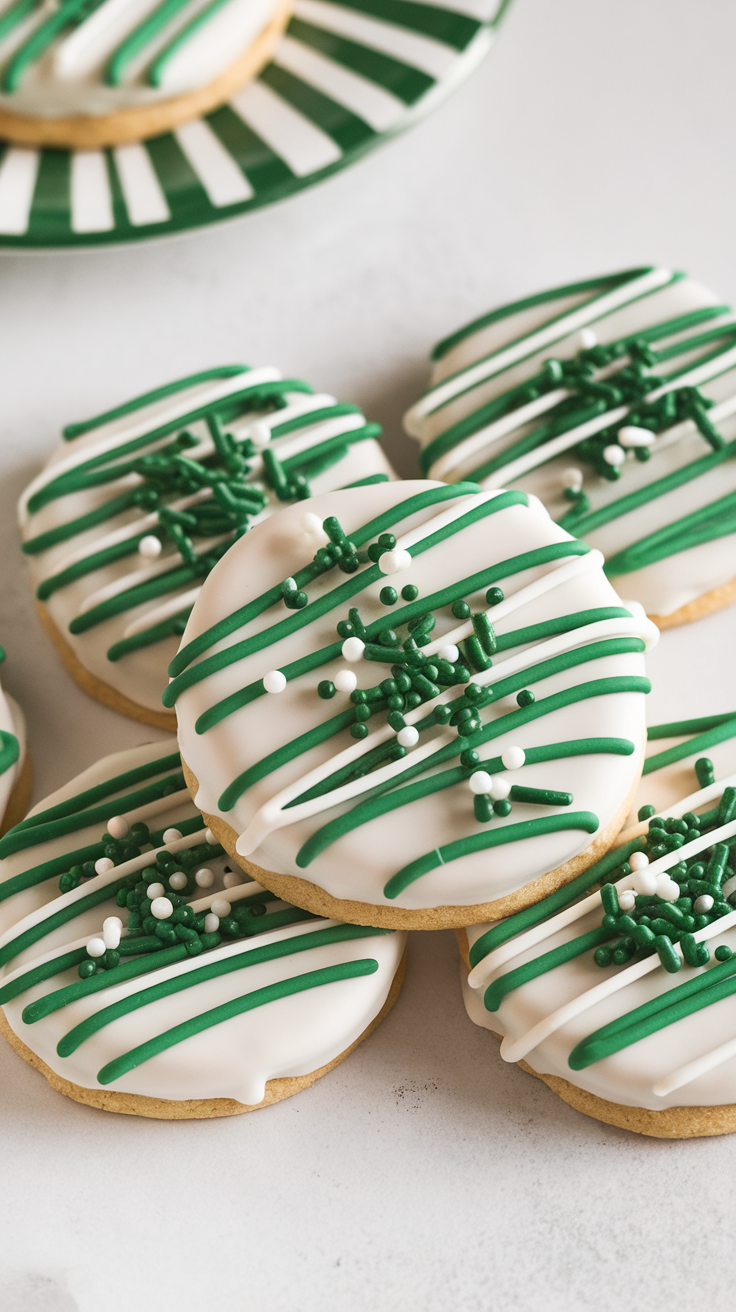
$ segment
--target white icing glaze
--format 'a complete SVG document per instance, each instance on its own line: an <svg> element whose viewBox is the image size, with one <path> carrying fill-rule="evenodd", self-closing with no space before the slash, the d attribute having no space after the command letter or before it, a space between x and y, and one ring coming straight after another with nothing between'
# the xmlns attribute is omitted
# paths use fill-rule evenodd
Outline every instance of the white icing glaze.
<svg viewBox="0 0 736 1312"><path fill-rule="evenodd" d="M521 308L461 338L435 363L430 390L406 414L405 425L424 447L450 427L537 374L548 357L569 361L592 342L581 340L581 327L592 328L600 346L660 323L720 303L715 295L692 280L655 268L615 289L561 294L540 304ZM669 614L736 576L736 534L685 549L612 580L623 594L637 599L650 614ZM582 525L579 534L610 557L649 534L736 491L736 462L729 460L670 492L587 532ZM624 418L630 407L625 404L552 439L482 479L483 487L518 486L539 496L557 520L570 512L570 503L563 496L572 445ZM709 453L711 449L690 420L676 424L656 436L651 462L625 461L620 482L608 482L585 467L584 489L594 512ZM452 482L470 476L472 470L530 432L552 407L573 394L564 385L496 419L436 458L429 473ZM727 442L736 437L736 350L724 348L718 358L701 366L695 351L662 364L661 373L678 372L676 386L697 386L717 404L707 414ZM734 320L726 310L717 318L672 334L654 346L671 346ZM594 379L615 381L615 373L627 359L598 369ZM723 346L714 340L705 350L714 351ZM661 388L648 394L651 400L665 391Z"/></svg>
<svg viewBox="0 0 736 1312"><path fill-rule="evenodd" d="M172 635L111 662L106 654L115 643L142 632L194 604L200 584L192 580L126 610L78 635L68 632L71 621L108 598L172 569L182 558L170 540L157 558L149 559L135 552L74 580L53 593L45 603L52 620L86 670L125 697L148 710L160 713L168 666L178 647L178 638ZM239 392L282 379L278 369L264 366L223 379L202 381L101 424L57 448L44 469L26 489L19 503L19 519L25 541L91 512L145 482L138 473L127 474L105 484L57 497L34 514L28 512L29 501L58 477L75 472L90 459L115 459L119 447ZM287 422L303 420L293 430L268 442L280 460L292 458L330 439L357 431L367 423L358 411L310 422L310 412L336 405L332 396L294 391L284 394L285 407L246 410L225 428L241 439L254 424L259 432ZM33 587L91 555L158 527L158 513L133 506L29 558ZM375 474L396 477L374 437L351 444L343 456L309 482L316 494ZM183 426L199 441L185 452L188 459L209 461L215 449L204 419ZM179 511L212 499L209 488L167 502ZM136 450L129 459L158 451L171 441L178 429ZM263 486L263 458L258 454L247 459L251 469L248 481ZM272 513L284 504L271 492L265 509L251 519L251 523ZM209 539L195 539L198 555L226 539L221 534Z"/></svg>
<svg viewBox="0 0 736 1312"><path fill-rule="evenodd" d="M303 869L295 862L300 847L332 814L324 809L360 795L383 780L400 779L402 771L446 742L458 742L454 729L430 728L406 757L315 801L281 811L285 802L393 735L382 712L370 737L356 742L345 731L284 764L251 786L228 812L218 808L221 793L245 768L352 705L345 693L326 703L317 697L317 683L336 679L346 664L341 657L289 681L278 697L259 696L200 735L193 726L203 712L244 687L335 641L337 624L355 604L365 625L392 612L378 600L385 576L341 606L184 690L176 702L182 753L199 782L198 805L208 813L222 815L240 836L238 850L265 869L306 878L336 898L420 910L437 906L473 906L510 893L588 848L592 836L570 829L467 855L434 869L389 901L383 891L388 878L422 854L479 831L466 783L414 801L346 833ZM643 698L640 692L609 693L556 711L506 732L480 749L482 759L492 759L510 745L528 747L591 737L625 737L635 744L632 756L597 754L524 765L513 777L514 784L571 791L574 811L592 810L606 827L637 777L643 736ZM417 585L420 598L518 554L572 539L551 522L540 503L532 497L528 506L513 505L489 515L414 558L396 586ZM196 603L182 640L183 646L274 584L292 575L309 560L296 530L300 508L291 506L240 541L212 571ZM600 569L600 557L563 558L500 579L507 598L488 612L499 635L554 618L621 603ZM491 669L472 680L484 687L557 651L584 647L591 638L633 633L656 641L654 628L635 606L633 616L604 622L600 632L578 632L499 653ZM323 518L335 514L348 536L368 521L437 484L408 481L321 496L309 504ZM622 652L554 673L533 685L538 699L598 678L644 673L642 655ZM416 512L396 525L397 551L472 509L485 498L467 496ZM266 629L289 614L279 604L207 650L209 656ZM427 654L469 633L470 626L453 618L449 606L436 610L437 622ZM540 817L562 809L516 802L509 819L494 819L494 827ZM363 660L349 666L363 689L388 676L388 667ZM334 569L307 586L310 602L319 599L346 579ZM422 718L436 703L451 700L462 690L457 686L404 716L408 725ZM510 695L481 714L493 719L518 707ZM469 595L472 610L488 610L483 589Z"/></svg>
<svg viewBox="0 0 736 1312"><path fill-rule="evenodd" d="M148 1096L175 1100L222 1097L253 1105L262 1100L267 1080L308 1074L333 1060L361 1035L384 1005L405 946L404 934L373 935L316 947L214 978L152 1003L107 1024L68 1057L59 1057L56 1044L71 1028L106 1007L156 983L199 969L202 965L334 926L339 922L312 919L223 944L177 964L76 1000L32 1024L23 1023L22 1011L30 1002L79 979L75 968L56 975L4 1004L5 1015L14 1032L59 1075L86 1088L100 1088L96 1074L111 1059L180 1023L249 992L312 970L369 958L379 963L375 973L322 985L263 1005L186 1039L146 1061L105 1088ZM146 852L140 858L84 883L70 893L59 894L58 876L0 901L0 947L27 928L135 867L144 868L152 859ZM0 985L61 952L86 945L92 935L100 934L106 916L128 916L112 899L80 914L13 957L0 972ZM34 808L31 815L126 771L176 751L174 739L106 757ZM0 864L1 882L37 864L99 840L105 825L99 822L8 856ZM234 865L227 857L207 861L215 876L214 884L191 904L198 913L224 897L231 905L261 890L243 874L239 886L224 885L225 871ZM178 793L124 814L128 822L155 815L155 827L174 827L198 814L187 793ZM166 846L173 852L203 841L202 830ZM268 913L286 908L274 899L266 905ZM116 812L115 795L110 798L110 815Z"/></svg>
<svg viewBox="0 0 736 1312"><path fill-rule="evenodd" d="M248 49L269 21L276 8L276 0L228 0L197 28L163 66L160 85L151 85L147 72L155 59L193 19L209 7L207 0L185 0L177 14L146 42L127 67L119 86L107 85L106 69L117 48L159 8L159 0L104 0L84 21L61 32L38 59L31 62L15 89L0 90L0 107L16 113L47 119L76 115L99 116L130 108L154 104L208 85ZM10 30L0 42L0 68L6 73L14 57L56 11L49 3L41 3L30 16ZM12 4L5 4L0 19Z"/></svg>
<svg viewBox="0 0 736 1312"><path fill-rule="evenodd" d="M544 974L507 994L497 1012L489 1013L482 1002L485 989L494 978L601 924L601 896L595 892L541 925L503 944L477 964L469 977L461 965L464 1001L471 1021L502 1036L501 1054L507 1061L525 1060L538 1073L557 1075L602 1098L615 1103L656 1110L677 1106L711 1106L736 1103L736 1000L731 995L577 1072L570 1069L567 1059L574 1046L603 1025L702 973L684 964L674 976L664 972L656 955L619 968L601 969L594 964L591 951ZM731 739L691 754L642 778L629 823L619 842L645 828L635 823L638 807L648 802L656 806L658 814L678 815L712 806L736 776L736 739ZM736 951L736 911L693 934L696 940L708 941L711 952L722 943ZM716 784L695 790L694 760L705 754L715 763ZM653 871L674 862L699 846L694 841L648 867ZM736 822L730 822L721 832L712 830L699 845L704 848L736 832ZM688 740L682 736L650 742L649 757ZM490 925L478 925L467 930L470 946L488 930Z"/></svg>

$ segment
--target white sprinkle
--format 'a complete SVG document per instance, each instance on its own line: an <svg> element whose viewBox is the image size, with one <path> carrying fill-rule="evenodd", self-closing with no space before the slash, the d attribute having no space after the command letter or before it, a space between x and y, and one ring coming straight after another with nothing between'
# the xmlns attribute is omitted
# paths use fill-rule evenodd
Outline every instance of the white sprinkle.
<svg viewBox="0 0 736 1312"><path fill-rule="evenodd" d="M405 726L397 733L397 740L399 744L404 747L411 747L415 746L419 739L419 731L413 726Z"/></svg>
<svg viewBox="0 0 736 1312"><path fill-rule="evenodd" d="M665 901L672 902L676 901L680 896L680 886L666 872L657 877L656 884L656 894Z"/></svg>
<svg viewBox="0 0 736 1312"><path fill-rule="evenodd" d="M129 831L129 825L127 820L122 816L114 816L108 821L107 828L108 833L116 840L121 840L125 838Z"/></svg>
<svg viewBox="0 0 736 1312"><path fill-rule="evenodd" d="M714 904L714 898L708 894L703 894L697 897L693 905L693 911L699 915L705 914L711 910Z"/></svg>
<svg viewBox="0 0 736 1312"><path fill-rule="evenodd" d="M183 872L176 872L169 877L169 883L174 890L178 891L186 887L187 883L187 875Z"/></svg>
<svg viewBox="0 0 736 1312"><path fill-rule="evenodd" d="M165 830L163 834L163 840L165 844L169 844L181 839L182 835L178 829L172 827Z"/></svg>
<svg viewBox="0 0 736 1312"><path fill-rule="evenodd" d="M215 835L213 831L208 827L205 831L205 840L207 844L213 846L218 844L218 840Z"/></svg>
<svg viewBox="0 0 736 1312"><path fill-rule="evenodd" d="M121 938L122 922L119 917L113 916L105 919L103 923L103 941L107 949L117 949Z"/></svg>
<svg viewBox="0 0 736 1312"><path fill-rule="evenodd" d="M502 776L493 776L492 783L490 791L490 795L493 800L504 800L508 798L512 786L510 782Z"/></svg>
<svg viewBox="0 0 736 1312"><path fill-rule="evenodd" d="M162 544L160 540L157 536L151 534L143 537L138 544L138 551L141 556L147 559L152 559L157 557L161 554L162 548Z"/></svg>
<svg viewBox="0 0 736 1312"><path fill-rule="evenodd" d="M501 759L504 766L507 770L515 770L521 768L525 762L525 753L523 749L518 746L510 745L504 749L501 755Z"/></svg>
<svg viewBox="0 0 736 1312"><path fill-rule="evenodd" d="M596 332L591 327L584 327L579 334L579 339L580 349L584 350L589 349L596 345L598 340Z"/></svg>
<svg viewBox="0 0 736 1312"><path fill-rule="evenodd" d="M345 669L339 671L336 675L334 681L337 690L344 693L351 693L357 686L357 676L353 671Z"/></svg>
<svg viewBox="0 0 736 1312"><path fill-rule="evenodd" d="M231 909L231 904L225 898L215 898L211 905L211 912L221 918L229 916Z"/></svg>
<svg viewBox="0 0 736 1312"><path fill-rule="evenodd" d="M151 914L157 919L162 920L166 919L173 914L174 908L172 902L166 897L158 897L153 900L151 907Z"/></svg>
<svg viewBox="0 0 736 1312"><path fill-rule="evenodd" d="M652 447L656 440L656 435L648 429L635 426L625 426L618 432L618 441L623 448Z"/></svg>
<svg viewBox="0 0 736 1312"><path fill-rule="evenodd" d="M637 851L632 853L628 859L628 862L632 871L637 871L645 869L649 863L649 859L646 853L639 851Z"/></svg>
<svg viewBox="0 0 736 1312"><path fill-rule="evenodd" d="M621 890L618 895L618 901L620 909L625 912L631 911L635 907L636 895L633 890Z"/></svg>
<svg viewBox="0 0 736 1312"><path fill-rule="evenodd" d="M562 479L564 488L569 488L577 493L582 489L583 483L583 471L577 467L568 467L563 472Z"/></svg>
<svg viewBox="0 0 736 1312"><path fill-rule="evenodd" d="M204 929L206 933L213 933L217 931L219 927L220 920L217 914L209 913L205 916L204 925Z"/></svg>
<svg viewBox="0 0 736 1312"><path fill-rule="evenodd" d="M632 880L632 884L635 891L643 896L653 896L657 890L657 877L645 868L643 868L634 873Z"/></svg>
<svg viewBox="0 0 736 1312"><path fill-rule="evenodd" d="M256 420L250 424L247 430L247 434L256 449L261 450L270 445L271 437L271 430L268 424Z"/></svg>
<svg viewBox="0 0 736 1312"><path fill-rule="evenodd" d="M490 794L494 781L492 776L487 772L483 770L476 770L470 777L468 781L471 792L475 795L479 795Z"/></svg>
<svg viewBox="0 0 736 1312"><path fill-rule="evenodd" d="M160 882L153 882L146 888L146 896L152 901L157 898L165 895L165 886Z"/></svg>
<svg viewBox="0 0 736 1312"><path fill-rule="evenodd" d="M359 661L362 657L365 647L365 643L360 639L354 636L346 639L342 645L342 654L345 659L352 663Z"/></svg>
<svg viewBox="0 0 736 1312"><path fill-rule="evenodd" d="M225 888L230 888L238 886L243 883L243 877L239 874L235 872L228 872L223 876L223 881Z"/></svg>
<svg viewBox="0 0 736 1312"><path fill-rule="evenodd" d="M323 523L320 517L315 513L310 511L304 514L301 521L302 528L308 537L321 544L330 540L323 527Z"/></svg>
<svg viewBox="0 0 736 1312"><path fill-rule="evenodd" d="M412 557L408 551L400 549L396 549L381 554L378 563L379 570L385 575L391 575L408 569L412 563Z"/></svg>
<svg viewBox="0 0 736 1312"><path fill-rule="evenodd" d="M88 941L87 948L88 955L93 958L98 958L103 956L106 950L106 946L104 940L100 937L93 937Z"/></svg>
<svg viewBox="0 0 736 1312"><path fill-rule="evenodd" d="M272 694L279 694L285 689L287 682L286 676L279 670L271 670L263 676L263 684L266 692Z"/></svg>
<svg viewBox="0 0 736 1312"><path fill-rule="evenodd" d="M622 447L617 444L610 444L603 449L603 457L608 464L614 467L620 467L624 462L626 457L625 452Z"/></svg>
<svg viewBox="0 0 736 1312"><path fill-rule="evenodd" d="M204 867L197 870L195 874L195 882L198 887L203 888L207 888L211 887L214 881L214 875L211 869Z"/></svg>
<svg viewBox="0 0 736 1312"><path fill-rule="evenodd" d="M100 857L95 863L95 870L98 875L104 875L114 868L114 862L109 857Z"/></svg>
<svg viewBox="0 0 736 1312"><path fill-rule="evenodd" d="M439 658L453 664L459 660L459 648L454 644L448 644L439 649L438 654Z"/></svg>

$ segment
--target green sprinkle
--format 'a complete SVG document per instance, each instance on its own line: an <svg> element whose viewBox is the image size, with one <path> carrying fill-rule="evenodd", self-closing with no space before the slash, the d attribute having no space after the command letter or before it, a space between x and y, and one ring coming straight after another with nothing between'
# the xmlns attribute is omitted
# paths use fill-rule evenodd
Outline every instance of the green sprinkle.
<svg viewBox="0 0 736 1312"><path fill-rule="evenodd" d="M512 803L507 799L502 799L494 802L493 804L493 808L496 815L503 818L509 815L512 809Z"/></svg>
<svg viewBox="0 0 736 1312"><path fill-rule="evenodd" d="M715 778L715 773L713 763L708 757L701 757L695 763L695 772L701 788L705 788L714 782Z"/></svg>
<svg viewBox="0 0 736 1312"><path fill-rule="evenodd" d="M504 600L504 592L500 587L494 586L487 590L485 595L488 605L493 606L497 605Z"/></svg>
<svg viewBox="0 0 736 1312"><path fill-rule="evenodd" d="M468 619L472 613L469 604L463 600L458 600L453 603L451 608L453 616L458 619Z"/></svg>
<svg viewBox="0 0 736 1312"><path fill-rule="evenodd" d="M680 969L683 961L675 950L671 938L666 934L658 933L655 939L655 947L663 967L668 973L677 973Z"/></svg>
<svg viewBox="0 0 736 1312"><path fill-rule="evenodd" d="M419 596L419 590L417 586L412 584L406 584L401 591L401 596L404 601L413 602Z"/></svg>
<svg viewBox="0 0 736 1312"><path fill-rule="evenodd" d="M723 944L716 948L714 955L717 960L722 962L731 958L733 954L732 949L727 945Z"/></svg>
<svg viewBox="0 0 736 1312"><path fill-rule="evenodd" d="M322 680L318 685L318 689L317 689L319 697L325 700L328 700L335 696L336 690L334 682L330 680Z"/></svg>
<svg viewBox="0 0 736 1312"><path fill-rule="evenodd" d="M362 739L368 736L369 731L366 724L358 722L354 724L350 727L350 733L353 738Z"/></svg>
<svg viewBox="0 0 736 1312"><path fill-rule="evenodd" d="M534 804L558 806L570 806L573 801L573 795L566 792L535 788L519 785L513 785L509 795L511 801L524 802Z"/></svg>
<svg viewBox="0 0 736 1312"><path fill-rule="evenodd" d="M474 795L474 809L475 819L481 823L487 823L492 819L494 814L493 805L490 798L484 794Z"/></svg>
<svg viewBox="0 0 736 1312"><path fill-rule="evenodd" d="M641 822L647 820L655 814L656 808L650 804L646 804L639 809L638 814L638 820Z"/></svg>
<svg viewBox="0 0 736 1312"><path fill-rule="evenodd" d="M397 590L390 586L382 588L379 595L379 599L384 606L392 606L398 601L398 595Z"/></svg>
<svg viewBox="0 0 736 1312"><path fill-rule="evenodd" d="M535 701L535 693L529 689L524 689L519 692L516 698L517 704L521 707L527 706L533 704Z"/></svg>

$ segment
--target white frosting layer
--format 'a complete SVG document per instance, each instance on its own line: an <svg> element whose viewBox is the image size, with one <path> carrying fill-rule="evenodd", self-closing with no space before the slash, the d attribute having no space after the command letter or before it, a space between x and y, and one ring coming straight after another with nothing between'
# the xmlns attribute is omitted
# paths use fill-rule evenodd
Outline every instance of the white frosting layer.
<svg viewBox="0 0 736 1312"><path fill-rule="evenodd" d="M147 74L152 63L197 17L211 7L211 0L184 0L176 13L145 41L127 67L119 85L108 85L106 73L109 64L119 47L160 7L159 0L103 0L81 24L65 28L53 39L43 54L30 62L15 88L0 90L0 107L16 113L47 119L76 115L99 116L130 108L150 105L206 86L229 67L252 44L276 10L276 0L225 0L179 47L163 65L159 85L152 85ZM50 20L58 8L44 0L30 15L0 39L0 69L6 77L15 57ZM6 4L0 12L0 21L12 4Z"/></svg>
<svg viewBox="0 0 736 1312"><path fill-rule="evenodd" d="M570 1070L567 1058L575 1045L604 1025L702 973L684 964L676 974L667 974L655 957L621 967L599 968L589 952L507 993L498 1011L490 1014L482 1003L487 984L504 973L600 925L603 912L599 899L594 910L552 933L543 926L523 941L529 945L520 951L521 937L502 946L485 971L477 968L477 988L469 987L466 969L461 965L464 999L470 1020L503 1036L502 1055L512 1061L522 1056L537 1073L557 1075L604 1099L619 1104L657 1110L678 1106L710 1106L736 1103L736 996L726 997L579 1071ZM643 776L630 822L635 822L638 807L649 802L665 813L686 810L680 799L700 791L693 768L694 760L705 753L715 764L719 795L736 770L736 738ZM711 955L723 943L736 952L736 912L695 935L706 938ZM533 1027L552 1028L554 1012L563 1007L580 1011L537 1043L530 1034ZM675 738L651 742L648 756L663 751L685 739ZM491 927L481 924L466 931L471 945ZM706 794L694 802L696 811L718 803ZM620 979L630 981L605 997L600 996ZM594 988L589 1005L580 1001Z"/></svg>
<svg viewBox="0 0 736 1312"><path fill-rule="evenodd" d="M568 362L587 346L613 342L675 317L720 304L718 297L694 281L656 268L615 289L561 294L536 305L527 305L460 339L435 363L429 392L406 414L405 425L424 447L454 425L537 374L549 357ZM685 549L612 580L620 591L640 602L650 614L669 614L736 576L736 534ZM736 462L731 459L680 487L591 530L580 528L580 534L609 558L649 534L736 491ZM568 480L564 472L578 463L572 447L583 438L610 425L626 413L626 405L552 439L481 480L484 487L518 486L539 496L555 519L561 519L572 507L562 494ZM583 487L595 511L710 453L711 448L689 420L658 434L650 461L639 464L631 451L618 482L600 478L582 460ZM572 394L563 386L494 420L435 459L430 474L451 481L460 480L547 420L549 410ZM736 438L736 354L729 344L715 340L697 352L678 354L649 371L657 375L688 372L667 386L698 385L717 405L708 415L727 443ZM734 321L725 309L719 317L689 327L653 343L655 349L671 346ZM629 362L627 358L598 370L594 379L615 381L615 370ZM699 369L698 356L720 350L723 356Z"/></svg>
<svg viewBox="0 0 736 1312"><path fill-rule="evenodd" d="M0 730L15 736L19 744L18 761L0 774L0 827L11 795L22 770L26 752L26 729L24 717L17 703L0 689Z"/></svg>
<svg viewBox="0 0 736 1312"><path fill-rule="evenodd" d="M68 631L73 619L107 598L180 565L181 559L174 543L169 541L156 559L145 559L137 551L83 575L54 592L46 603L53 622L86 670L138 705L160 713L168 666L178 647L178 638L172 635L111 662L107 654L112 645L159 623L194 603L201 582L197 578L132 607L76 636ZM93 429L56 449L43 472L27 488L18 507L22 533L26 541L94 511L144 482L137 473L53 499L32 516L27 509L29 499L60 475L77 470L89 460L101 456L112 461L137 458L162 449L177 435L176 420L199 408L213 404L234 393L282 379L278 369L267 367L240 372L233 377L196 383ZM241 416L225 426L236 438L245 436L254 424L264 425L266 438L271 427L295 419L294 429L268 443L280 459L287 459L343 433L347 435L366 425L360 412L312 421L309 413L337 405L334 397L294 391L284 394L285 408L247 409L244 401ZM84 558L158 526L158 515L133 506L29 558L34 587ZM351 445L340 459L310 481L310 488L317 494L375 474L395 477L376 440L371 437ZM210 461L215 448L204 419L184 425L199 441L184 453L189 459ZM142 446L129 456L118 456L119 447L169 424L175 425L167 435ZM263 486L263 459L258 455L249 458L249 481ZM284 504L271 492L266 507L252 522L271 514ZM199 554L219 539L195 540ZM181 497L170 504L184 510L190 499ZM212 499L207 488L200 499Z"/></svg>
<svg viewBox="0 0 736 1312"><path fill-rule="evenodd" d="M360 688L370 688L389 676L389 665L338 658L290 681L278 696L261 695L202 734L194 731L197 718L220 700L336 640L336 625L356 605L364 625L392 613L378 599L382 586L415 584L422 598L512 556L572 540L550 520L540 503L532 497L528 505L513 505L485 517L415 557L405 572L385 576L337 608L184 690L176 701L182 754L201 785L197 803L205 812L222 815L241 837L237 848L263 869L307 878L336 898L412 909L476 905L509 894L587 849L594 835L568 829L464 856L430 871L393 899L384 897L384 885L399 869L427 852L480 831L473 812L473 796L465 781L394 810L344 834L303 869L295 861L300 848L314 832L383 779L400 779L402 771L444 743L458 743L455 729L428 728L406 758L352 784L338 796L281 811L281 806L346 761L358 760L366 749L394 737L383 711L369 722L370 737L356 744L347 729L254 782L229 811L219 809L220 794L243 770L352 705L347 692L323 702L317 695L317 683L350 668ZM628 738L635 746L631 756L596 754L523 765L508 782L573 793L572 811L594 811L602 829L611 821L637 776L644 735L644 698L640 692L614 692L582 701L501 734L479 749L483 760L495 758L510 745L529 747L591 737ZM300 506L288 508L237 543L207 579L183 636L183 645L306 564L313 553L305 542ZM621 605L594 554L581 558L567 557L500 578L507 599L488 613L499 635L588 609ZM370 520L437 484L409 481L329 494L312 501L309 508L323 519L335 514L348 536ZM635 606L633 618L613 620L594 632L583 629L544 643L499 651L490 670L474 679L483 686L561 651L584 647L589 640L638 632L651 642L657 635ZM532 684L537 700L595 679L643 673L643 657L636 652L602 656ZM454 498L401 520L396 527L397 551L472 509L475 496ZM290 614L280 603L208 650L207 657L262 632ZM429 654L473 630L453 617L449 604L438 609ZM509 817L492 821L495 827L549 815L565 808L517 803ZM312 602L349 578L332 569L306 588ZM519 709L513 695L481 711L483 723ZM467 595L472 609L487 611L484 588ZM407 715L410 724L432 710L433 700ZM462 688L443 690L439 702L453 699ZM457 766L457 755L439 767Z"/></svg>
<svg viewBox="0 0 736 1312"><path fill-rule="evenodd" d="M14 1032L58 1074L83 1088L100 1089L96 1075L107 1062L176 1025L249 992L325 967L371 958L379 964L374 973L330 983L270 1002L177 1043L106 1086L113 1090L172 1100L223 1097L254 1105L263 1099L267 1080L306 1075L332 1061L362 1034L384 1005L406 943L402 933L369 936L308 949L215 978L149 1004L105 1026L64 1059L55 1050L60 1039L76 1025L106 1007L163 980L200 969L203 965L337 925L335 921L313 919L232 941L169 967L77 1000L31 1025L23 1022L22 1011L30 1002L79 979L75 968L60 973L5 1003L3 1010ZM0 945L124 871L120 866L109 875L96 877L71 893L59 895L58 876L0 902ZM13 958L1 969L0 984L33 965L86 942L101 931L106 916L128 914L116 907L114 898L74 917ZM176 751L174 739L108 756L38 805L31 814L55 804L120 773ZM35 865L99 840L105 825L98 823L7 857L0 865L1 882ZM174 825L197 815L187 794L180 793L126 814L129 821L146 818L151 828ZM198 911L223 895L232 904L260 889L243 874L240 886L223 887L223 874L233 867L228 857L207 861L216 881L192 904ZM284 902L268 902L267 913L285 909ZM116 814L115 797L110 800L110 815Z"/></svg>

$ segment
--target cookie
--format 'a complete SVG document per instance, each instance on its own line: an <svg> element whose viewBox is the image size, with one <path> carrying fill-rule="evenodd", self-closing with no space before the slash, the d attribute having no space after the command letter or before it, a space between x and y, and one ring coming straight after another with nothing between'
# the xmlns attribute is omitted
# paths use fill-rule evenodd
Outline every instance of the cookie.
<svg viewBox="0 0 736 1312"><path fill-rule="evenodd" d="M501 923L459 931L466 1005L470 1018L502 1038L501 1056L538 1076L571 1105L599 1120L654 1137L682 1138L736 1131L736 830L736 713L658 726L649 732L650 745L633 820L604 859L558 894Z"/></svg>
<svg viewBox="0 0 736 1312"><path fill-rule="evenodd" d="M303 507L289 507L235 544L206 580L189 620L164 701L177 709L183 765L198 805L221 842L266 887L308 910L354 922L405 928L435 928L481 921L526 905L579 873L609 846L628 812L643 756L646 680L642 653L659 635L640 609L624 607L603 574L601 556L557 527L537 499L518 491L481 493L473 484L387 483L326 494ZM315 549L315 517L326 544Z"/></svg>
<svg viewBox="0 0 736 1312"><path fill-rule="evenodd" d="M432 386L405 416L405 427L421 444L421 467L427 476L448 480L475 479L485 488L519 487L538 495L561 526L605 553L607 574L622 595L639 601L661 629L692 620L736 600L736 326L731 310L711 292L684 275L657 268L640 268L557 288L498 309L462 329L435 347Z"/></svg>
<svg viewBox="0 0 736 1312"><path fill-rule="evenodd" d="M291 501L348 484L394 477L377 442L380 426L367 422L358 407L315 392L303 381L283 378L277 369L228 366L181 379L86 422L70 425L43 472L27 488L18 507L25 552L29 558L40 617L71 674L91 695L124 714L158 727L174 729L175 717L161 705L168 670L201 583L214 564L251 525Z"/></svg>
<svg viewBox="0 0 736 1312"><path fill-rule="evenodd" d="M292 9L287 0L228 0L203 7L187 0L164 4L106 0L88 5L75 0L63 0L54 11L32 2L6 7L0 25L0 139L22 144L64 147L86 150L138 141L166 132L223 104L252 78L274 53Z"/></svg>
<svg viewBox="0 0 736 1312"><path fill-rule="evenodd" d="M298 1092L332 1069L377 1025L397 997L403 973L405 935L316 918L277 899L245 875L210 834L184 786L176 743L172 738L106 757L48 798L0 840L0 1000L3 1036L60 1091L80 1102L108 1110L172 1119L233 1115L265 1106Z"/></svg>
<svg viewBox="0 0 736 1312"><path fill-rule="evenodd" d="M26 743L26 729L24 717L18 704L0 688L0 835L23 817L30 801L32 786L32 769ZM5 661L5 651L0 647L0 662Z"/></svg>

